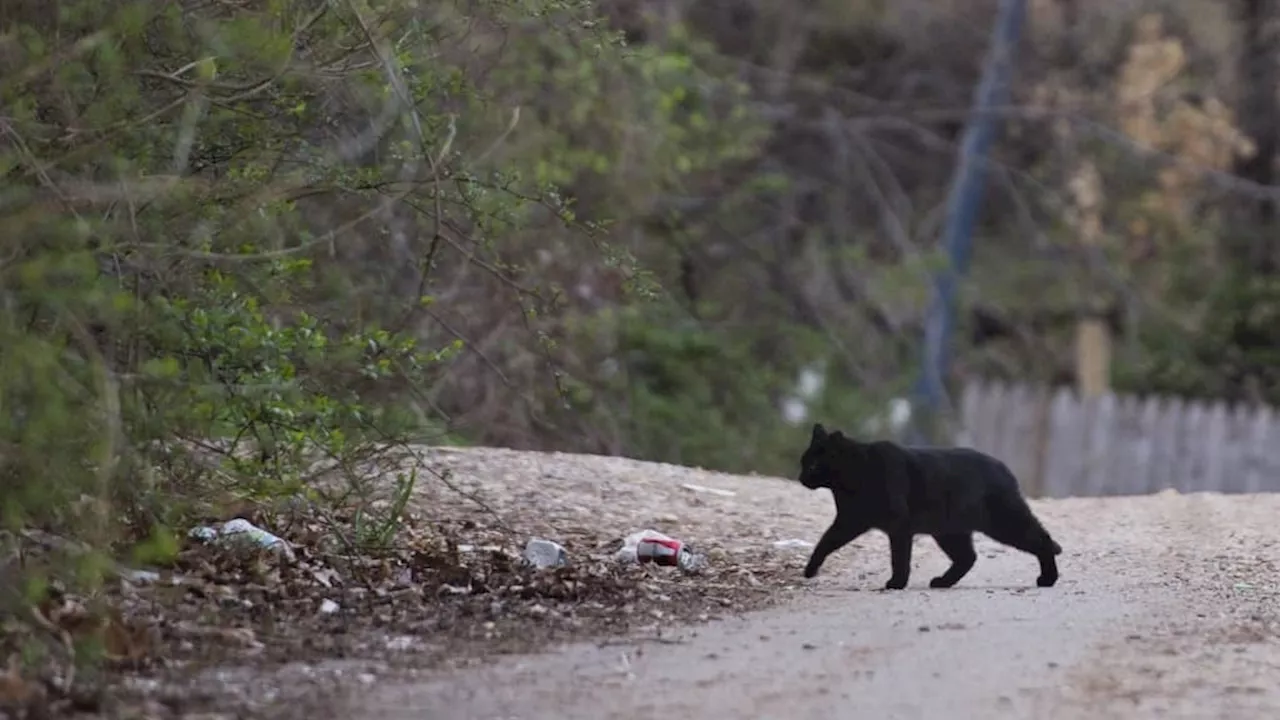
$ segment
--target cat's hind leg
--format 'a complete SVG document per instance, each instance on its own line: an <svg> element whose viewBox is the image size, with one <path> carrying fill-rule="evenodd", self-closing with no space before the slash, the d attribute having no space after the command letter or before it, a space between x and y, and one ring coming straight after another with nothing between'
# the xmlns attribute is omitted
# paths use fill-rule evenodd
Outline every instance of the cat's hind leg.
<svg viewBox="0 0 1280 720"><path fill-rule="evenodd" d="M928 585L932 588L949 588L953 586L968 573L976 561L976 554L971 533L954 533L948 534L935 535L934 540L951 561L952 565L941 575L932 579Z"/></svg>
<svg viewBox="0 0 1280 720"><path fill-rule="evenodd" d="M1040 574L1035 583L1040 587L1052 587L1060 577L1055 557L1063 551L1052 538L1035 516L1026 501L1020 496L995 498L990 504L987 527L983 529L984 534L1001 543L1036 556L1040 566Z"/></svg>

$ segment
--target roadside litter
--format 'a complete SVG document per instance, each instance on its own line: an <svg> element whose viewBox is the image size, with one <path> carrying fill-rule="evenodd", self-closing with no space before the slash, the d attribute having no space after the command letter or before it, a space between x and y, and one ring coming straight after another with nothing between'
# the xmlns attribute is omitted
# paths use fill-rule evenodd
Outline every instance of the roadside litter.
<svg viewBox="0 0 1280 720"><path fill-rule="evenodd" d="M239 544L271 550L277 552L283 557L291 562L296 559L294 552L287 541L239 517L225 522L221 527L205 526L196 527L189 532L189 536L207 543L216 543L230 546Z"/></svg>
<svg viewBox="0 0 1280 720"><path fill-rule="evenodd" d="M735 497L736 493L732 491L689 483L681 484L682 488L698 493L718 495L724 497Z"/></svg>
<svg viewBox="0 0 1280 720"><path fill-rule="evenodd" d="M526 544L523 554L524 560L533 567L540 569L562 566L566 564L568 557L566 549L558 543L549 540L538 538L532 538Z"/></svg>
<svg viewBox="0 0 1280 720"><path fill-rule="evenodd" d="M647 529L632 533L624 538L622 547L618 550L615 556L620 562L646 564L650 563L662 566L673 566L687 572L695 572L706 566L706 555L692 552L684 542L651 529Z"/></svg>

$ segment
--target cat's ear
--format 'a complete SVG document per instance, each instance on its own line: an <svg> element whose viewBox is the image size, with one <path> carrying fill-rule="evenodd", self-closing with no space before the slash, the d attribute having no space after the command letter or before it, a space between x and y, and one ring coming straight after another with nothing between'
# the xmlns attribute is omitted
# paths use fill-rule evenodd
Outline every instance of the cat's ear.
<svg viewBox="0 0 1280 720"><path fill-rule="evenodd" d="M842 431L838 430L829 435L829 439L833 440L842 441L846 439L846 437Z"/></svg>
<svg viewBox="0 0 1280 720"><path fill-rule="evenodd" d="M811 440L815 443L820 443L826 440L828 434L822 423L814 423L812 430L812 435Z"/></svg>

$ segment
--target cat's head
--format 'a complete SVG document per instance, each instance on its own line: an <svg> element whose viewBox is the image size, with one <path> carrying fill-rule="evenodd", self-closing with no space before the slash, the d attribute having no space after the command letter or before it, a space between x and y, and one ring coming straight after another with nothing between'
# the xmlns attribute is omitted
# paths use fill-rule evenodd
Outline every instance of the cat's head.
<svg viewBox="0 0 1280 720"><path fill-rule="evenodd" d="M821 423L814 423L810 443L802 455L799 481L808 489L833 488L837 482L839 473L841 452L848 441L841 431L828 432Z"/></svg>

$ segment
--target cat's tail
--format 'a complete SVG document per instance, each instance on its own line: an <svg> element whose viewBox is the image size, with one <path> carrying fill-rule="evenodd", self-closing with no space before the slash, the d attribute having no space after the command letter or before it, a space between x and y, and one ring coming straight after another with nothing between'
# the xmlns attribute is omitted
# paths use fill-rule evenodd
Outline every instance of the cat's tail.
<svg viewBox="0 0 1280 720"><path fill-rule="evenodd" d="M997 506L1001 511L997 513L1003 520L1020 529L1030 547L1048 550L1051 555L1056 556L1063 552L1061 546L1054 540L1040 521L1021 492L1017 479L1009 468L1002 463L999 466L1009 485L1001 492L996 492ZM1019 534L1016 530L1014 534Z"/></svg>
<svg viewBox="0 0 1280 720"><path fill-rule="evenodd" d="M1026 499L1018 493L1006 490L993 496L990 507L993 533L986 533L999 541L1038 555L1047 554L1056 556L1062 553L1062 548L1052 537L1035 514Z"/></svg>
<svg viewBox="0 0 1280 720"><path fill-rule="evenodd" d="M1062 547L1055 541L1024 499L1020 498L1025 509L1025 516L1029 521L1029 533L1034 539L1034 544L1048 550L1054 557L1062 553Z"/></svg>

